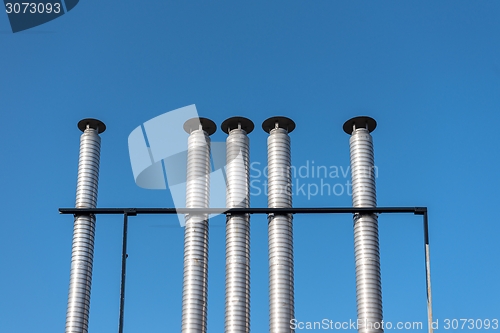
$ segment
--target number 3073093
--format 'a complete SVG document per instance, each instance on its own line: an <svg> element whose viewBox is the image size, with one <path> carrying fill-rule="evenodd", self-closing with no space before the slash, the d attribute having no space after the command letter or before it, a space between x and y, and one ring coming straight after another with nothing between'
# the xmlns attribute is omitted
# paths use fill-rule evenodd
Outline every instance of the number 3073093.
<svg viewBox="0 0 500 333"><path fill-rule="evenodd" d="M57 14L61 12L61 3L29 3L27 2L19 3L6 3L6 11L8 15L12 13L17 14L23 13L40 14L46 13L48 14L53 13Z"/></svg>

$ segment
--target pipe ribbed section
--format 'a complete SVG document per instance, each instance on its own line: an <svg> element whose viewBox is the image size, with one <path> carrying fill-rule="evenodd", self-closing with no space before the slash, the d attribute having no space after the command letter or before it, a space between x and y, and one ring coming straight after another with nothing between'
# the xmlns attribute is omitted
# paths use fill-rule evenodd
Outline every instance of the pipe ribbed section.
<svg viewBox="0 0 500 333"><path fill-rule="evenodd" d="M293 235L292 215L270 215L268 224L270 284L270 333L288 333L292 331L290 322L294 317L294 274L293 251ZM288 208L292 206L291 176L291 162L290 139L286 130L281 128L271 129L267 142L268 154L268 207L273 208Z"/></svg>
<svg viewBox="0 0 500 333"><path fill-rule="evenodd" d="M68 301L66 320L66 333L84 333L88 332L88 322L90 302L91 285L93 262L95 225L95 215L88 216L77 216L74 221L74 226L70 278ZM76 198L76 208L96 208L97 199L100 153L100 138L95 129L87 128L81 136L80 145Z"/></svg>
<svg viewBox="0 0 500 333"><path fill-rule="evenodd" d="M184 257L184 270L182 312L182 333L206 333L207 309L208 248L208 214L187 214L185 218ZM209 208L210 160L210 140L206 132L200 129L191 132L188 141L187 171L186 208Z"/></svg>
<svg viewBox="0 0 500 333"><path fill-rule="evenodd" d="M376 214L364 215L355 214L354 219L354 238L356 273L357 311L359 324L358 331L362 333L383 332L381 323L383 318L379 246L378 227L378 222ZM352 184L352 197L353 207L376 207L376 197L374 163L374 156L372 138L368 130L364 128L358 128L353 131L350 140L350 149Z"/></svg>
<svg viewBox="0 0 500 333"><path fill-rule="evenodd" d="M250 329L250 239L249 214L228 216L226 224L226 290L225 333L248 333ZM246 132L241 129L233 129L229 133L226 143L226 164L227 186L226 204L228 208L248 208L250 199L249 192L249 140Z"/></svg>

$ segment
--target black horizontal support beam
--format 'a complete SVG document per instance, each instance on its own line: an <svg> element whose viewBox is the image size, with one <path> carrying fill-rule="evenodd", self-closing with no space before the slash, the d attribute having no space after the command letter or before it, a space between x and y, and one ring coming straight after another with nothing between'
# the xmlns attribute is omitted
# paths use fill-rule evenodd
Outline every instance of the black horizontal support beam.
<svg viewBox="0 0 500 333"><path fill-rule="evenodd" d="M62 214L85 215L92 214L125 214L130 216L134 216L140 214L330 214L349 213L353 214L357 213L361 214L386 213L412 213L416 215L424 215L427 211L427 207L380 207L372 208L336 207L324 207L322 208L233 208L229 209L225 208L60 208L59 211Z"/></svg>

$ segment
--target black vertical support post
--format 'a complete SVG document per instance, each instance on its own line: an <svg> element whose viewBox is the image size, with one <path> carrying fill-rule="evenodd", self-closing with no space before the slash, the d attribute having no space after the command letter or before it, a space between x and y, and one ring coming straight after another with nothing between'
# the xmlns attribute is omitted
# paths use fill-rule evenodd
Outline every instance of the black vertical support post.
<svg viewBox="0 0 500 333"><path fill-rule="evenodd" d="M429 240L428 223L428 214L427 209L423 214L424 232L424 239L425 245L429 245Z"/></svg>
<svg viewBox="0 0 500 333"><path fill-rule="evenodd" d="M423 212L424 235L424 239L425 261L426 283L427 295L427 299L428 321L428 332L433 333L432 320L432 297L431 290L430 267L430 253L429 242L428 219L428 214L427 209Z"/></svg>
<svg viewBox="0 0 500 333"><path fill-rule="evenodd" d="M119 320L119 328L118 332L123 333L124 312L125 292L126 265L127 253L127 243L128 221L128 213L125 212L124 215L123 233L122 250L122 258L121 281L120 297Z"/></svg>

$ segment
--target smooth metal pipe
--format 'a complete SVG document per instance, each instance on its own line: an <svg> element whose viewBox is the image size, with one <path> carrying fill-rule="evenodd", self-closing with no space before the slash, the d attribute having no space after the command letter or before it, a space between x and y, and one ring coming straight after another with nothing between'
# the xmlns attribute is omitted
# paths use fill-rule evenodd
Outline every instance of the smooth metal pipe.
<svg viewBox="0 0 500 333"><path fill-rule="evenodd" d="M293 332L291 321L294 317L294 272L293 249L293 233L292 214L269 214L268 218L269 274L270 320L270 333L286 333ZM283 117L273 117L263 122L263 129L270 134L267 141L268 163L268 208L288 208L292 206L291 175L291 161L290 138L288 134L296 127L293 121Z"/></svg>
<svg viewBox="0 0 500 333"><path fill-rule="evenodd" d="M186 214L185 219L184 252L184 272L182 304L182 333L205 333L207 325L208 256L208 214ZM187 163L186 204L186 208L209 208L210 168L210 140L209 135L215 131L215 124L206 118L194 118L187 121L184 125L184 129L190 134L188 140Z"/></svg>
<svg viewBox="0 0 500 333"><path fill-rule="evenodd" d="M225 312L225 333L250 333L250 218L249 214L232 214L227 216L226 225L226 271ZM229 134L226 143L226 175L227 179L226 192L226 208L249 208L250 196L250 181L249 140L247 135L253 130L254 125L248 118L234 117L226 120L222 125L222 130Z"/></svg>
<svg viewBox="0 0 500 333"><path fill-rule="evenodd" d="M358 333L368 333L383 332L382 322L383 318L379 245L378 226L378 218L376 214L354 214L354 239L356 274L357 309L358 321ZM350 151L352 186L352 199L353 207L376 207L375 171L373 145L370 133L376 126L376 121L368 117L358 117L350 120L344 125L344 129L350 136Z"/></svg>
<svg viewBox="0 0 500 333"><path fill-rule="evenodd" d="M75 217L74 224L70 277L65 333L88 333L88 327L93 260L95 225L95 215L79 215ZM78 126L83 132L80 139L80 145L76 197L76 208L96 208L97 199L101 140L99 134L105 130L105 125L97 119L85 119L79 122Z"/></svg>

